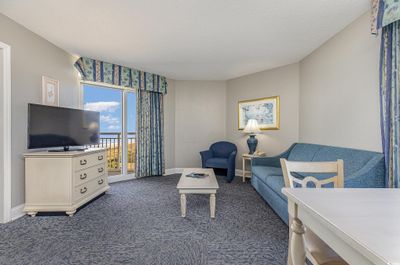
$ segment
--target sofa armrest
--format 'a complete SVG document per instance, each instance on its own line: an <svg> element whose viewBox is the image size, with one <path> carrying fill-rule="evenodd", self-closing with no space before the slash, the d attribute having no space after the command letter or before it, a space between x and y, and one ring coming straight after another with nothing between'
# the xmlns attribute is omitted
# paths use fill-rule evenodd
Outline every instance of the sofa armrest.
<svg viewBox="0 0 400 265"><path fill-rule="evenodd" d="M258 157L251 159L251 166L262 166L281 167L280 160L282 158L288 159L288 157L292 149L295 145L294 143L289 149L282 153L276 156L270 157Z"/></svg>
<svg viewBox="0 0 400 265"><path fill-rule="evenodd" d="M348 176L348 178L345 174L345 188L385 188L385 177L384 160L384 156L377 156L369 161L366 165L359 170L353 174Z"/></svg>
<svg viewBox="0 0 400 265"><path fill-rule="evenodd" d="M201 151L200 153L202 161L202 167L205 168L205 164L207 160L213 157L213 154L211 150L204 150L206 151Z"/></svg>

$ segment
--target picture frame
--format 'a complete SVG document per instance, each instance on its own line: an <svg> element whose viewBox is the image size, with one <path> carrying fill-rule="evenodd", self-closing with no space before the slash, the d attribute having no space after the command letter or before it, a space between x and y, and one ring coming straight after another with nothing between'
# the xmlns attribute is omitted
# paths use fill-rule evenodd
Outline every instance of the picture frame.
<svg viewBox="0 0 400 265"><path fill-rule="evenodd" d="M42 76L42 104L52 106L59 106L59 81L55 79L46 76Z"/></svg>
<svg viewBox="0 0 400 265"><path fill-rule="evenodd" d="M257 119L260 130L276 130L280 129L280 96L274 96L272 97L268 97L248 100L238 101L238 130L243 130L245 127L249 119Z"/></svg>

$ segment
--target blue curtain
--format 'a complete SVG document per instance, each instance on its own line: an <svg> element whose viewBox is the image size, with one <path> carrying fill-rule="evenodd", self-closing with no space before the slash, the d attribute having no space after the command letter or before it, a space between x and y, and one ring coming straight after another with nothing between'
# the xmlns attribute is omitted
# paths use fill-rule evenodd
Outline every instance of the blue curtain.
<svg viewBox="0 0 400 265"><path fill-rule="evenodd" d="M400 178L400 152L399 148L400 136L400 90L399 86L400 78L399 72L400 62L400 21L396 21L382 28L380 66L380 90L381 112L381 129L383 150L385 155L386 181L387 187L394 188L399 188Z"/></svg>
<svg viewBox="0 0 400 265"><path fill-rule="evenodd" d="M160 93L156 93L143 90L138 90L137 95L137 125L136 146L137 150L136 155L136 177L155 176L163 175L165 171L164 164L164 141L163 132L164 128L163 121L164 123L163 114L163 95Z"/></svg>
<svg viewBox="0 0 400 265"><path fill-rule="evenodd" d="M379 29L399 20L400 20L400 0L371 0L371 32L377 36Z"/></svg>
<svg viewBox="0 0 400 265"><path fill-rule="evenodd" d="M163 139L164 135L163 118L163 97L167 92L167 82L165 77L118 65L82 57L76 61L75 66L84 81L98 82L136 89L137 95L136 100L137 115L136 152L136 177L153 176L158 176L163 175L165 171L164 164L164 144Z"/></svg>
<svg viewBox="0 0 400 265"><path fill-rule="evenodd" d="M166 77L130 68L89 58L81 57L75 63L75 68L80 72L82 80L87 81L105 83L118 86L131 88L165 94L167 93L167 84Z"/></svg>

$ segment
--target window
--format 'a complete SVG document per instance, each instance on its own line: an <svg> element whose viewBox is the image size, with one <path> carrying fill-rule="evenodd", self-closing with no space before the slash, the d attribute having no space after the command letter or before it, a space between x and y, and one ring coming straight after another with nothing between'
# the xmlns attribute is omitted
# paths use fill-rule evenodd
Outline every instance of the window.
<svg viewBox="0 0 400 265"><path fill-rule="evenodd" d="M100 111L100 141L98 145L90 147L100 147L107 148L108 160L108 166L109 176L124 175L134 173L136 156L135 149L136 123L136 95L133 90L121 89L100 85L86 84L82 84L83 95L82 100L83 108L87 110Z"/></svg>

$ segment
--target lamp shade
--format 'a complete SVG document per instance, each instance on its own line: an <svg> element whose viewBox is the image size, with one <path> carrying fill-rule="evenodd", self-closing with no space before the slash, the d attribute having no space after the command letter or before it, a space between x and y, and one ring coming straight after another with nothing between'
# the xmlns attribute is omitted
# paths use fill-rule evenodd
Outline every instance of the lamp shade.
<svg viewBox="0 0 400 265"><path fill-rule="evenodd" d="M244 129L244 133L253 134L259 133L261 132L259 128L258 123L256 119L249 119L247 123L245 128Z"/></svg>

